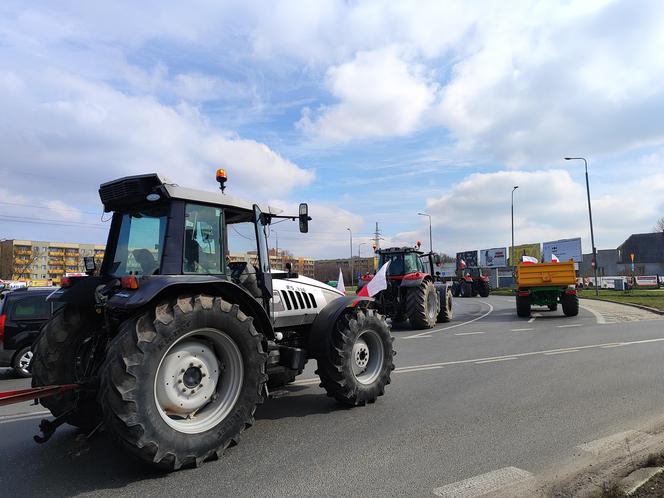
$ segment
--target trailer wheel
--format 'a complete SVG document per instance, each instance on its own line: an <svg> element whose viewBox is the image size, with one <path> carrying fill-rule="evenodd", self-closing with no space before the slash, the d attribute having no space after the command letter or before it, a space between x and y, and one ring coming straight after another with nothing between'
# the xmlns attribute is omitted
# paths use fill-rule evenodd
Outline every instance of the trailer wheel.
<svg viewBox="0 0 664 498"><path fill-rule="evenodd" d="M516 300L517 316L526 318L530 317L531 311L531 304L530 297L526 296L520 296L516 295Z"/></svg>
<svg viewBox="0 0 664 498"><path fill-rule="evenodd" d="M460 283L460 296L463 297L473 297L473 287L472 282L471 282L464 281Z"/></svg>
<svg viewBox="0 0 664 498"><path fill-rule="evenodd" d="M31 364L32 372L32 387L39 387L48 385L77 383L85 379L84 371L88 361L83 360L89 354L92 343L92 332L101 327L100 319L94 310L70 305L66 305L53 316L43 327L39 336L34 345ZM65 419L68 424L84 429L94 428L101 420L101 411L94 393L82 392L69 392L41 398L39 402L57 417L69 412Z"/></svg>
<svg viewBox="0 0 664 498"><path fill-rule="evenodd" d="M425 280L419 287L409 289L407 293L407 312L410 324L413 329L422 329L431 328L435 326L440 307L439 297L435 287L431 281Z"/></svg>
<svg viewBox="0 0 664 498"><path fill-rule="evenodd" d="M556 303L554 304L550 304L548 305L548 309L551 311L556 311L558 308L558 304Z"/></svg>
<svg viewBox="0 0 664 498"><path fill-rule="evenodd" d="M320 386L326 390L328 395L346 405L357 406L375 402L378 397L383 395L386 387L390 382L391 373L394 369L393 358L393 338L384 317L372 309L364 310L356 309L342 315L333 329L330 338L331 347L327 355L318 359L318 368L316 372L321 380Z"/></svg>
<svg viewBox="0 0 664 498"><path fill-rule="evenodd" d="M121 325L119 333L110 345L102 372L100 398L107 428L120 442L141 459L161 469L170 470L199 465L203 462L220 456L227 447L238 442L241 432L253 424L253 415L257 405L263 402L263 391L266 380L265 367L267 355L264 351L263 338L254 327L252 318L245 315L239 308L218 297L197 295L181 297L159 305L154 309L126 321Z"/></svg>
<svg viewBox="0 0 664 498"><path fill-rule="evenodd" d="M453 317L453 304L452 293L450 289L446 288L443 292L440 301L440 311L437 318L437 322L448 323Z"/></svg>
<svg viewBox="0 0 664 498"><path fill-rule="evenodd" d="M564 315L567 316L577 316L579 312L579 297L575 294L569 294L563 293L560 299Z"/></svg>

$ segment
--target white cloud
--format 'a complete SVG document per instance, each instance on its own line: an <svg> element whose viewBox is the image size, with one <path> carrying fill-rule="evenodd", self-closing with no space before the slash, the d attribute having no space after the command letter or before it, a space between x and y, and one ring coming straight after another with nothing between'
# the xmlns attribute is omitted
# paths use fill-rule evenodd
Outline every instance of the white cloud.
<svg viewBox="0 0 664 498"><path fill-rule="evenodd" d="M585 184L575 181L566 170L541 170L537 171L503 171L471 174L455 185L445 195L427 200L426 208L433 218L435 249L449 253L490 247L509 246L511 237L510 210L510 194L513 186L518 185L519 189L515 193L515 244L540 242L582 236L584 252L591 251ZM647 178L626 182L620 192L591 197L596 244L599 249L615 248L632 233L648 232L664 208L660 199L664 186L664 173ZM423 226L414 234L406 234L412 239L414 235L425 243L428 237L428 226ZM635 198L647 200L635 207Z"/></svg>

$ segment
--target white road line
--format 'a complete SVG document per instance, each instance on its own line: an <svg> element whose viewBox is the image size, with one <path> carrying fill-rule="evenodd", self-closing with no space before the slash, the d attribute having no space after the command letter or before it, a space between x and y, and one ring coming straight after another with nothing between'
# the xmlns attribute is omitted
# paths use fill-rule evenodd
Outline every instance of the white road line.
<svg viewBox="0 0 664 498"><path fill-rule="evenodd" d="M474 335L481 334L485 334L485 332L468 332L464 333L459 333L453 334L456 336Z"/></svg>
<svg viewBox="0 0 664 498"><path fill-rule="evenodd" d="M569 324L567 325L558 325L557 328L564 328L579 327L583 325L581 324Z"/></svg>
<svg viewBox="0 0 664 498"><path fill-rule="evenodd" d="M509 359L540 355L556 352L568 352L604 348L635 345L655 343L664 341L664 337L658 338L642 340L623 342L604 343L548 350L544 350L490 357L486 357L426 364L401 367L395 369L393 373L405 373L432 369L452 365L458 365L481 362L488 360L497 360L502 358ZM291 385L306 385L319 383L318 377L294 381Z"/></svg>
<svg viewBox="0 0 664 498"><path fill-rule="evenodd" d="M583 305L580 305L581 308L591 313L595 316L598 325L599 324L606 324L606 321L603 315L596 311L591 308L587 307Z"/></svg>
<svg viewBox="0 0 664 498"><path fill-rule="evenodd" d="M416 337L404 337L404 339L413 338L430 338L433 336L431 335L420 335Z"/></svg>
<svg viewBox="0 0 664 498"><path fill-rule="evenodd" d="M528 323L531 323L535 321L536 317L535 316L531 317L528 321Z"/></svg>
<svg viewBox="0 0 664 498"><path fill-rule="evenodd" d="M533 328L521 328L517 329L512 329L509 331L516 332L527 331L531 331L535 329Z"/></svg>
<svg viewBox="0 0 664 498"><path fill-rule="evenodd" d="M433 489L433 493L438 496L446 498L473 498L486 495L523 482L534 478L533 474L524 470L514 467L507 467L500 469Z"/></svg>
<svg viewBox="0 0 664 498"><path fill-rule="evenodd" d="M504 357L500 358L492 359L480 361L476 361L475 364L482 364L496 362L506 361L518 359L515 357Z"/></svg>
<svg viewBox="0 0 664 498"><path fill-rule="evenodd" d="M580 351L577 349L570 349L572 350L558 351L544 353L544 355L556 355L569 353L578 352Z"/></svg>
<svg viewBox="0 0 664 498"><path fill-rule="evenodd" d="M36 418L43 418L51 415L50 411L38 411L40 412L25 413L13 415L9 415L0 417L0 424L5 424L18 421L35 419Z"/></svg>
<svg viewBox="0 0 664 498"><path fill-rule="evenodd" d="M419 337L431 334L437 332L439 332L451 329L474 322L483 318L489 315L493 311L494 307L489 303L482 301L478 301L481 303L486 305L490 308L486 313L468 321L463 322L450 326L438 329L432 329L422 333L404 337L403 339L410 339Z"/></svg>

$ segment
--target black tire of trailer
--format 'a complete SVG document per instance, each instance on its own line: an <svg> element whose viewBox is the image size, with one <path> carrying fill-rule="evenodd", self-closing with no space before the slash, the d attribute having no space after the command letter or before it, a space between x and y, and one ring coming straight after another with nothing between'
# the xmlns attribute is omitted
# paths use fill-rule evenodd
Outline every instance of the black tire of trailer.
<svg viewBox="0 0 664 498"><path fill-rule="evenodd" d="M460 296L463 297L473 297L473 287L472 282L471 282L464 281L460 283Z"/></svg>
<svg viewBox="0 0 664 498"><path fill-rule="evenodd" d="M367 403L374 403L378 397L384 395L386 386L391 382L391 373L394 369L393 358L395 354L393 347L394 338L390 335L390 329L384 317L372 309L355 309L346 312L341 315L331 332L330 343L330 350L327 355L317 360L318 368L315 372L321 380L320 386L326 390L328 396L332 397L343 404L353 406L363 406ZM377 338L382 346L382 363L375 379L369 384L360 382L354 373L352 367L354 346L358 338L368 331Z"/></svg>
<svg viewBox="0 0 664 498"><path fill-rule="evenodd" d="M85 353L92 339L91 331L101 328L100 317L90 308L85 308L67 304L62 308L43 326L39 336L34 345L31 365L32 371L32 387L39 387L48 385L77 383L82 382L80 356ZM102 419L100 406L97 402L95 392L68 392L41 398L40 403L56 417L66 414L65 422L85 430L95 428Z"/></svg>
<svg viewBox="0 0 664 498"><path fill-rule="evenodd" d="M263 337L255 329L252 318L245 315L236 304L231 304L219 297L197 295L181 297L162 303L151 310L124 322L118 334L110 344L101 377L100 399L107 429L122 445L139 458L157 468L169 471L196 466L221 456L226 448L238 444L241 433L253 424L256 407L263 402L264 385L267 380L265 369L267 355ZM242 356L243 379L237 399L227 415L211 428L202 432L187 434L172 427L163 419L158 407L154 385L159 365L171 347L190 332L203 329L222 332L230 337Z"/></svg>
<svg viewBox="0 0 664 498"><path fill-rule="evenodd" d="M572 316L577 316L579 312L579 297L575 294L569 294L563 293L560 299L564 315L569 317Z"/></svg>
<svg viewBox="0 0 664 498"><path fill-rule="evenodd" d="M407 312L411 328L418 330L423 329L433 328L436 323L441 304L440 305L438 294L432 281L424 280L420 286L408 289L406 298ZM432 301L436 301L431 308Z"/></svg>
<svg viewBox="0 0 664 498"><path fill-rule="evenodd" d="M548 305L548 309L551 311L556 311L558 308L558 303L554 303L556 304L550 304Z"/></svg>
<svg viewBox="0 0 664 498"><path fill-rule="evenodd" d="M529 296L520 296L516 295L516 307L518 316L524 318L530 317L531 311L531 301Z"/></svg>

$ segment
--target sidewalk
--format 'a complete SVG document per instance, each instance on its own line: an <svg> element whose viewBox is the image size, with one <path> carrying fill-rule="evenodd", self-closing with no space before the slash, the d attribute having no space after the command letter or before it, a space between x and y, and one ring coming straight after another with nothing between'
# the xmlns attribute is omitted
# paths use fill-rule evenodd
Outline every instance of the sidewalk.
<svg viewBox="0 0 664 498"><path fill-rule="evenodd" d="M580 299L581 307L590 311L597 316L599 315L604 320L603 323L614 323L629 322L647 320L663 320L664 316L642 309L618 303L591 299Z"/></svg>

